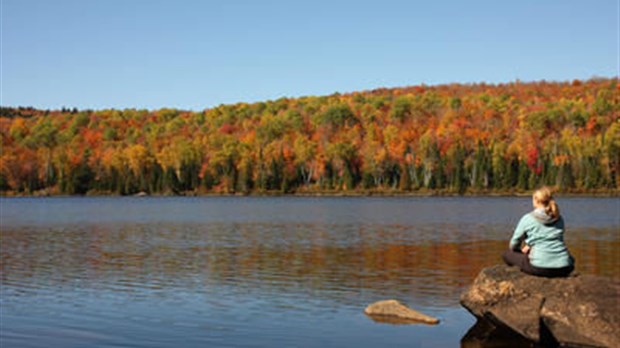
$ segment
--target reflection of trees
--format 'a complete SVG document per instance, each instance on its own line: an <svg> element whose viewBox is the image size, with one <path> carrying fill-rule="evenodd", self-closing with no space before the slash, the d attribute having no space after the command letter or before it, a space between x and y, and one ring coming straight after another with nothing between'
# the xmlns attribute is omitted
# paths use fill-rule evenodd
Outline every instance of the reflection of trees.
<svg viewBox="0 0 620 348"><path fill-rule="evenodd" d="M189 225L153 225L68 227L63 230L8 230L1 232L1 272L3 285L62 286L78 279L83 287L111 287L120 291L147 289L222 286L244 287L250 291L259 290L265 292L321 292L321 296L349 297L363 294L368 297L415 297L424 301L455 304L461 291L468 285L483 267L501 262L499 256L508 242L503 240L460 241L456 240L415 240L407 229L390 231L379 228L348 226L245 224L214 224L209 226ZM603 240L580 240L569 245L581 272L612 276L620 272L620 262L616 252L620 245L616 236Z"/></svg>

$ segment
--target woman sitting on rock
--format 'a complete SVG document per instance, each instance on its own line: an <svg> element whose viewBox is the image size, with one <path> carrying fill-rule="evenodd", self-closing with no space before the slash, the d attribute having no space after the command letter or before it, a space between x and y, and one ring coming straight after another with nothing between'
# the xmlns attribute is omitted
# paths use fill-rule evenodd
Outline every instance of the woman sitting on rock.
<svg viewBox="0 0 620 348"><path fill-rule="evenodd" d="M517 266L524 272L532 275L548 277L560 277L567 276L574 270L574 259L570 254L564 242L563 236L564 232L564 221L560 215L559 208L552 196L550 189L546 187L542 188L534 192L532 202L534 207L533 211L523 216L519 222L510 241L509 249L503 255L503 259L508 265Z"/></svg>

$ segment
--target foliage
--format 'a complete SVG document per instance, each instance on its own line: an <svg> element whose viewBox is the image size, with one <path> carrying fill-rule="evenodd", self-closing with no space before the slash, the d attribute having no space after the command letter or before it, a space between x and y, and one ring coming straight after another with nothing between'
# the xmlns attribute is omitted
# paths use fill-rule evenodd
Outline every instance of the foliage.
<svg viewBox="0 0 620 348"><path fill-rule="evenodd" d="M617 79L593 79L588 81L523 83L422 86L376 90L319 97L284 98L252 104L241 103L192 112L174 109L146 110L42 110L26 107L0 109L0 134L2 145L0 160L0 191L16 193L31 193L41 190L65 194L102 193L131 194L142 191L152 193L212 192L217 193L359 191L402 192L436 190L461 194L468 192L507 192L527 190L543 184L555 186L564 191L617 191L620 184L620 122L619 89Z"/></svg>

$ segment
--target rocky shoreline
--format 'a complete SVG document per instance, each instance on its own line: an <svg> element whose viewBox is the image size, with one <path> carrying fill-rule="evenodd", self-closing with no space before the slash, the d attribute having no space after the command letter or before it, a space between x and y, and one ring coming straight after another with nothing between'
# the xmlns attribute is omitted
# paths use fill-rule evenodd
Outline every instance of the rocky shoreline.
<svg viewBox="0 0 620 348"><path fill-rule="evenodd" d="M533 342L547 346L590 347L620 347L620 279L576 274L566 278L544 278L527 275L512 267L497 265L482 270L468 290L461 295L461 304L481 321L487 321L495 325L505 327Z"/></svg>

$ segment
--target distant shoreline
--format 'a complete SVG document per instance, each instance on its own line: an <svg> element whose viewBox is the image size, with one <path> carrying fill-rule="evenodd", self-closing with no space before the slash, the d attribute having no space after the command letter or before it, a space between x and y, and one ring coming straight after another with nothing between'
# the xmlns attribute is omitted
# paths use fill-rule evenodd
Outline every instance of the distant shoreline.
<svg viewBox="0 0 620 348"><path fill-rule="evenodd" d="M114 193L96 192L90 192L84 195L70 195L57 193L41 192L27 193L5 192L0 194L0 198L32 198L55 197L530 197L531 191L484 192L466 192L461 194L453 192L438 190L436 191L424 190L418 191L401 192L379 191L349 191L345 192L339 191L297 192L291 192L287 193L279 192L250 192L246 193L238 192L194 192L194 191L174 193L156 193L152 194L141 192L129 195L123 195ZM559 197L620 197L620 190L608 190L604 191L572 192L570 191L555 193Z"/></svg>

